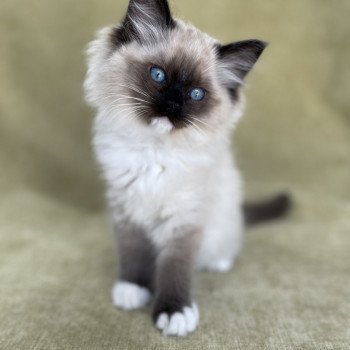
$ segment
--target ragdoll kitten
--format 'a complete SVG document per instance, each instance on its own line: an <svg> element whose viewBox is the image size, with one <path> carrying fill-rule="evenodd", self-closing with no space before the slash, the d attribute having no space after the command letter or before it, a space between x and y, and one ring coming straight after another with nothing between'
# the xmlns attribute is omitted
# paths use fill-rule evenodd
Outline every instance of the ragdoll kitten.
<svg viewBox="0 0 350 350"><path fill-rule="evenodd" d="M114 304L122 309L131 310L144 307L154 295L153 318L157 328L167 335L184 336L196 329L199 318L198 308L191 297L190 285L193 267L221 272L229 270L241 248L244 219L242 208L241 179L231 154L230 134L242 113L244 102L240 89L243 80L267 45L260 40L247 40L224 45L190 25L172 17L166 0L131 0L125 18L121 24L101 30L96 40L91 43L88 52L88 71L85 85L87 101L98 110L93 129L93 146L106 183L108 204L118 242L120 274L112 292ZM264 204L244 207L247 221L256 221L280 215L285 211L287 199L283 196Z"/></svg>

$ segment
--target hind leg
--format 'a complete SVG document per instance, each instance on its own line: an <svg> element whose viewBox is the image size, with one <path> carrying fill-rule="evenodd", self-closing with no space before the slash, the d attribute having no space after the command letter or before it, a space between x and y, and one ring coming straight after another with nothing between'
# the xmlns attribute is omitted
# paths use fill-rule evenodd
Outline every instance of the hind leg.
<svg viewBox="0 0 350 350"><path fill-rule="evenodd" d="M203 236L197 260L197 268L207 270L221 272L226 272L232 268L235 260L241 249L243 236L243 220L241 208L240 197L236 195L233 188L231 191L223 192L217 197L210 214L210 218L204 230Z"/></svg>
<svg viewBox="0 0 350 350"><path fill-rule="evenodd" d="M225 224L217 225L218 223L213 222L205 229L203 238L197 259L197 263L196 267L200 269L218 272L227 272L233 267L235 259L241 250L243 227L241 219L238 214L236 220L230 220L230 222L226 221Z"/></svg>
<svg viewBox="0 0 350 350"><path fill-rule="evenodd" d="M232 161L231 155L227 154L223 159L221 164L210 181L208 187L210 194L207 202L208 206L208 210L205 216L206 219L204 223L205 227L197 261L197 268L221 272L225 272L232 268L236 257L239 253L242 245L243 231L242 205L241 180L240 175Z"/></svg>

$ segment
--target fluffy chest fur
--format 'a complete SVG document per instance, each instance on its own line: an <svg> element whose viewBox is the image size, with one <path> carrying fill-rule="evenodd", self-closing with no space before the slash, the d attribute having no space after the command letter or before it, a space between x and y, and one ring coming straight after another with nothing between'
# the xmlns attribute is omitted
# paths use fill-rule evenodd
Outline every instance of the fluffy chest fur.
<svg viewBox="0 0 350 350"><path fill-rule="evenodd" d="M172 220L181 220L182 224L193 222L195 217L199 220L203 220L205 216L205 208L211 181L214 181L215 174L218 170L218 152L218 147L189 144L184 143L183 140L171 139L166 135L150 133L137 134L130 129L120 129L118 124L114 128L113 120L102 116L96 119L94 131L94 147L98 161L101 167L103 176L108 184L107 195L110 205L113 209L115 219L120 220L126 218L144 227L152 228L161 222ZM222 148L220 152L222 158Z"/></svg>

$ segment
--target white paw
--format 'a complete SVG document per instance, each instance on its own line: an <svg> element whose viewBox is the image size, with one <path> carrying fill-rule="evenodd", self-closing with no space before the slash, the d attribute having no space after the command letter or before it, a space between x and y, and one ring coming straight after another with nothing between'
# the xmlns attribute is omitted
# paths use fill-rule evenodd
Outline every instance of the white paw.
<svg viewBox="0 0 350 350"><path fill-rule="evenodd" d="M219 259L219 260L211 262L207 269L210 271L219 272L223 273L228 271L233 267L233 263L232 260L228 259Z"/></svg>
<svg viewBox="0 0 350 350"><path fill-rule="evenodd" d="M131 283L122 281L118 281L114 286L112 290L112 296L113 304L118 307L125 310L132 310L141 308L145 306L149 302L151 298L151 294L148 289L141 287L136 284Z"/></svg>
<svg viewBox="0 0 350 350"><path fill-rule="evenodd" d="M184 337L189 333L194 331L197 327L199 320L199 311L197 306L194 302L191 307L184 307L182 312L177 312L173 314L169 317L168 313L163 313L159 315L156 323L156 327L163 332L164 335L171 336L177 336Z"/></svg>

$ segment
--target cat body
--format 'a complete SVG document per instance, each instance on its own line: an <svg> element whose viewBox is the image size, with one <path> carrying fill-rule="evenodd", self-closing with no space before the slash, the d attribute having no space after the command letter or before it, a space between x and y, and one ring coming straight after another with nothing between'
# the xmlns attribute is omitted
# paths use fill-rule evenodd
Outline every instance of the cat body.
<svg viewBox="0 0 350 350"><path fill-rule="evenodd" d="M103 170L103 176L108 184L107 197L114 223L127 220L143 227L148 237L157 248L162 248L180 233L173 228L190 227L202 231L202 238L196 264L200 268L219 270L230 267L241 246L242 227L241 196L241 182L239 174L234 166L229 144L226 139L213 144L188 144L185 140L169 139L167 135L150 132L147 127L140 135L119 127L118 123L113 123L112 129L109 120L106 124L104 115L101 120L96 119L94 129L94 146L98 160ZM132 139L132 147L128 142Z"/></svg>
<svg viewBox="0 0 350 350"><path fill-rule="evenodd" d="M131 0L125 17L121 24L103 29L88 48L88 71L85 83L87 101L98 110L93 127L93 146L106 186L106 197L118 243L119 261L119 279L112 291L114 304L123 309L129 310L145 306L154 294L153 318L157 328L167 335L183 336L196 329L199 319L198 309L191 296L191 276L193 267L218 271L228 271L241 248L243 224L241 179L231 152L231 134L244 109L244 99L240 90L244 78L265 48L265 42L250 40L224 45L190 25L172 17L166 0Z"/></svg>

